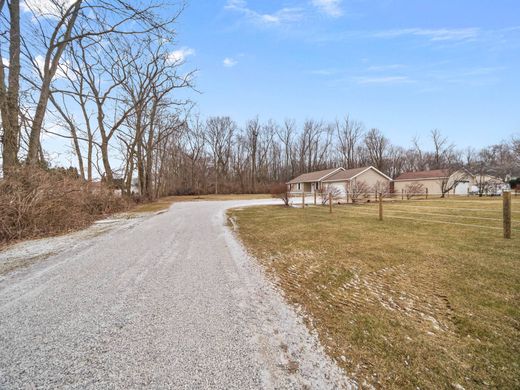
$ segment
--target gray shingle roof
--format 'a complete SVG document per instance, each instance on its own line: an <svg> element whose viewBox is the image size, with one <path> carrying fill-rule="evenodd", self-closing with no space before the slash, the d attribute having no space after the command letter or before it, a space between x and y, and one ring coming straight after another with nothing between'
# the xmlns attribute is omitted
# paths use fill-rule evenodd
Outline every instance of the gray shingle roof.
<svg viewBox="0 0 520 390"><path fill-rule="evenodd" d="M289 181L288 184L292 184L306 182L315 182L319 181L338 170L343 170L343 168L332 168L330 169L322 170L303 174Z"/></svg>
<svg viewBox="0 0 520 390"><path fill-rule="evenodd" d="M353 177L366 170L371 167L361 167L359 168L350 169L346 170L343 170L333 174L333 175L327 177L324 181L325 182L338 181L347 181L351 179Z"/></svg>
<svg viewBox="0 0 520 390"><path fill-rule="evenodd" d="M396 181L407 180L432 179L446 178L450 176L449 171L442 169L436 170L423 171L411 172L407 172L402 174L394 180Z"/></svg>

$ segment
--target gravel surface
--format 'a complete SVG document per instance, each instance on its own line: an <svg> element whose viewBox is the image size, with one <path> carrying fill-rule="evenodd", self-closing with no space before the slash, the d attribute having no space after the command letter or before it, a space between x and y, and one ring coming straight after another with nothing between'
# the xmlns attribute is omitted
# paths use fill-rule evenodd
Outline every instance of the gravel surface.
<svg viewBox="0 0 520 390"><path fill-rule="evenodd" d="M0 388L163 388L186 389L331 389L356 387L325 354L315 335L309 332L294 309L288 306L257 265L245 252L225 223L226 208L273 202L265 201L191 202L173 204L168 212L150 217L121 221L105 231L94 234L76 234L45 242L45 260L28 266L22 271L13 272L0 279ZM23 244L0 253L0 264L32 255L42 241Z"/></svg>

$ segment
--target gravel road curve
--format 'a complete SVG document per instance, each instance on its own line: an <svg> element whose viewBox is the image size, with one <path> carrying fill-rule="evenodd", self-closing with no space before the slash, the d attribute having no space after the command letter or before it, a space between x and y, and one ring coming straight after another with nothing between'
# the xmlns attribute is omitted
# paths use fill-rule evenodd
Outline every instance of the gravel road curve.
<svg viewBox="0 0 520 390"><path fill-rule="evenodd" d="M0 279L0 389L37 388L78 388L267 389L339 389L356 387L325 354L315 335L310 333L295 310L287 305L253 260L248 256L225 223L225 209L274 201L190 202L174 204L168 212L119 225L104 233L89 235L83 242L60 249L38 264ZM0 254L0 262L9 256L9 251Z"/></svg>

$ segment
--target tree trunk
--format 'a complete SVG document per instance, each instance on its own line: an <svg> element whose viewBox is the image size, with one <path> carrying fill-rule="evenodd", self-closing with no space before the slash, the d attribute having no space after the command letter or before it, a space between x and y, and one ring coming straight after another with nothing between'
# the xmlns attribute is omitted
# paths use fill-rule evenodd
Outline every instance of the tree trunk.
<svg viewBox="0 0 520 390"><path fill-rule="evenodd" d="M219 163L215 164L215 194L218 194L219 175L219 171L218 164Z"/></svg>
<svg viewBox="0 0 520 390"><path fill-rule="evenodd" d="M58 112L68 125L72 140L74 150L77 158L79 171L81 178L85 179L85 173L83 159L79 142L76 129L76 125L72 119L69 116L66 111L64 111L55 99L51 93L50 98L51 102Z"/></svg>
<svg viewBox="0 0 520 390"><path fill-rule="evenodd" d="M87 157L87 180L88 182L92 182L93 177L92 176L92 169L93 163L92 159L93 149L93 136L89 127L88 132L88 136Z"/></svg>
<svg viewBox="0 0 520 390"><path fill-rule="evenodd" d="M108 150L108 141L105 136L102 135L101 152L102 156L102 160L105 172L105 179L107 184L110 185L113 183L113 175L109 159Z"/></svg>
<svg viewBox="0 0 520 390"><path fill-rule="evenodd" d="M4 81L4 70L2 61L1 76L1 106L2 122L4 130L3 137L3 154L2 152L4 174L18 165L18 157L20 130L19 113L20 115L19 102L19 94L20 72L21 67L20 62L20 4L19 0L12 0L9 6L10 20L9 49L9 65L8 86L6 91Z"/></svg>
<svg viewBox="0 0 520 390"><path fill-rule="evenodd" d="M152 109L150 115L149 131L148 136L146 147L145 174L145 189L147 198L151 200L154 198L152 188L152 177L154 136L155 120L157 109L158 100L154 98Z"/></svg>
<svg viewBox="0 0 520 390"><path fill-rule="evenodd" d="M69 20L68 20L66 29L62 37L58 37L59 30L55 30L45 60L41 90L31 128L27 161L28 165L36 165L38 162L38 151L40 148L40 140L41 132L50 94L50 86L58 68L61 57L69 39L80 9L82 1L78 0L71 11ZM60 28L62 24L58 23L56 29ZM52 58L52 53L56 48L56 52ZM56 45L57 40L62 41Z"/></svg>

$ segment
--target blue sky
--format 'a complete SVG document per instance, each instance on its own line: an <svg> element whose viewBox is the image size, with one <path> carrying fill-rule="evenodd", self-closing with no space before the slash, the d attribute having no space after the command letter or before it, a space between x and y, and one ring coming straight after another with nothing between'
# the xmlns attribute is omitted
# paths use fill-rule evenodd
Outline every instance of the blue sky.
<svg viewBox="0 0 520 390"><path fill-rule="evenodd" d="M352 118L363 121L368 128L377 127L396 143L406 146L416 134L425 140L430 129L438 128L460 147L471 146L478 147L501 141L520 130L520 2L516 0L407 0L234 0L198 1L192 0L178 22L179 53L186 56L187 66L199 69L195 84L202 94L193 97L202 115L230 115L241 124L258 114L262 120L293 118L300 123L307 118L330 120L349 114Z"/></svg>

